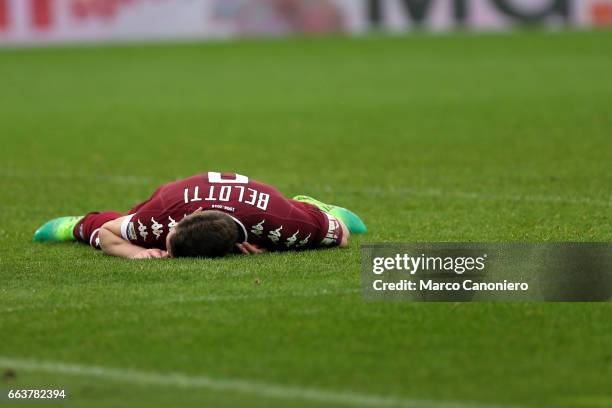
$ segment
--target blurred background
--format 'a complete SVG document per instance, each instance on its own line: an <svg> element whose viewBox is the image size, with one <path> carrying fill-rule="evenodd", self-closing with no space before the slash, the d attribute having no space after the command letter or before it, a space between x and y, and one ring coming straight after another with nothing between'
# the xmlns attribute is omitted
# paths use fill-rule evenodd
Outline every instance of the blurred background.
<svg viewBox="0 0 612 408"><path fill-rule="evenodd" d="M473 30L504 30L514 26L539 24L554 28L568 26L583 27L612 25L612 0L0 0L0 44L35 44L59 42L71 42L227 38L242 36L274 36L292 34L321 35L331 33L361 34L374 30L402 32L418 29L422 30L445 31L459 28Z"/></svg>

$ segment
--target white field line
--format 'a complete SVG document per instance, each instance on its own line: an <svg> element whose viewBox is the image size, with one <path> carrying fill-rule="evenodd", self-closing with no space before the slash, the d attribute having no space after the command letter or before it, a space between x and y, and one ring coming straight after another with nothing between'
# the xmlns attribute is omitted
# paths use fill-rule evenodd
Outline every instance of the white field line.
<svg viewBox="0 0 612 408"><path fill-rule="evenodd" d="M608 199L587 197L577 197L557 195L512 194L490 194L478 192L452 191L432 188L430 189L424 189L405 187L382 187L360 188L323 186L311 188L316 191L352 193L353 194L367 194L376 196L381 195L410 195L422 197L427 197L447 199L460 199L480 201L503 201L522 202L545 203L574 204L600 206L612 206L612 198Z"/></svg>
<svg viewBox="0 0 612 408"><path fill-rule="evenodd" d="M504 201L534 203L548 203L601 206L608 207L612 206L612 197L608 198L581 197L545 194L522 194L518 193L508 194L490 194L483 192L456 191L433 188L416 188L400 186L378 187L366 187L306 185L303 193L316 192L328 192L379 195L408 195L446 199L456 199L480 201ZM61 172L51 173L5 170L0 169L0 176L11 178L36 178L66 180L81 180L85 182L102 181L122 185L149 185L153 186L160 183L171 181L172 177L165 180L150 177L117 175L101 175Z"/></svg>
<svg viewBox="0 0 612 408"><path fill-rule="evenodd" d="M150 305L160 305L190 303L210 303L227 302L247 300L259 300L285 298L311 298L323 296L339 296L362 292L361 288L350 288L341 290L329 290L325 289L313 291L292 291L272 293L271 292L227 295L205 295L188 297L180 296L172 298L160 299L144 299L133 302L112 302L112 307L124 307ZM109 303L81 303L79 304L34 304L11 306L6 308L0 309L0 314L4 314L26 310L38 310L42 309L49 310L79 310L100 307L109 307Z"/></svg>
<svg viewBox="0 0 612 408"><path fill-rule="evenodd" d="M363 407L436 408L510 408L506 405L492 405L481 403L453 401L443 401L400 398L346 391L327 390L238 379L231 379L215 378L207 376L191 376L179 373L166 373L148 372L125 369L25 359L18 359L7 357L0 357L0 366L17 370L88 377L139 385L203 389L219 392L240 393L246 395L291 401L300 400L316 403Z"/></svg>
<svg viewBox="0 0 612 408"><path fill-rule="evenodd" d="M164 181L149 177L136 176L116 175L90 174L86 174L75 172L62 171L58 172L25 171L15 170L0 169L0 176L12 179L40 179L64 181L72 181L79 180L85 182L108 182L121 185L154 185L156 182L163 183L171 180Z"/></svg>

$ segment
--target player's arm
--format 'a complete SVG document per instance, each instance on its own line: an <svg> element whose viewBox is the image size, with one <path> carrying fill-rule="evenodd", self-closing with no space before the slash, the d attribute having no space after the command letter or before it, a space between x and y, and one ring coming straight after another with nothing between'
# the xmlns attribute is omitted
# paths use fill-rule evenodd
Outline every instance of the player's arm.
<svg viewBox="0 0 612 408"><path fill-rule="evenodd" d="M244 243L237 243L236 246L237 252L240 253L247 255L252 254L260 254L266 252L266 249L261 247L257 245L246 242L242 242Z"/></svg>
<svg viewBox="0 0 612 408"><path fill-rule="evenodd" d="M346 226L341 220L338 220L341 228L342 230L342 237L338 245L338 247L343 248L348 247L348 242L350 235L349 229Z"/></svg>
<svg viewBox="0 0 612 408"><path fill-rule="evenodd" d="M132 259L161 258L168 257L167 252L157 249L146 249L136 245L124 239L121 235L121 225L126 216L104 223L99 232L100 246L103 252L109 255Z"/></svg>

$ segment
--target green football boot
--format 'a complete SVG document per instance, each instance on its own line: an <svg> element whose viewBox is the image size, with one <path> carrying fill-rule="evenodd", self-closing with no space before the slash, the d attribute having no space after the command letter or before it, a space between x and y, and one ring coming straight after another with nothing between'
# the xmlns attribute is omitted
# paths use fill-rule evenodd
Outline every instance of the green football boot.
<svg viewBox="0 0 612 408"><path fill-rule="evenodd" d="M66 216L53 219L47 222L37 229L33 237L33 241L38 242L61 242L74 241L76 240L73 234L74 228L83 217L84 216Z"/></svg>
<svg viewBox="0 0 612 408"><path fill-rule="evenodd" d="M353 212L345 208L324 203L311 197L303 195L293 196L293 200L310 204L315 206L322 211L339 219L344 223L349 230L351 234L363 234L367 232L367 228L363 221Z"/></svg>

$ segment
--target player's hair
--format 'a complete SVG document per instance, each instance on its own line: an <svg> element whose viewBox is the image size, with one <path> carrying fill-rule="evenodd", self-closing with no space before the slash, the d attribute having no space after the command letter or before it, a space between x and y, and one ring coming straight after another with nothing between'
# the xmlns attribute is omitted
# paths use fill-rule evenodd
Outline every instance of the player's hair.
<svg viewBox="0 0 612 408"><path fill-rule="evenodd" d="M182 219L175 227L174 233L170 238L169 242L171 253L173 257L203 257L212 258L221 257L231 252L238 239L239 234L238 227L233 219L228 215L222 212L209 210L190 215Z"/></svg>

